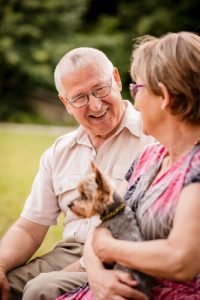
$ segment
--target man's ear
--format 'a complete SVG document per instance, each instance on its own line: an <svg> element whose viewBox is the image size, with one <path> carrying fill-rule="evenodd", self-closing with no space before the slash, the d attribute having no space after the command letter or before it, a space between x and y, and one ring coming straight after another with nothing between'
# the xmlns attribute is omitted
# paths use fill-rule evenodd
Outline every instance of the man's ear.
<svg viewBox="0 0 200 300"><path fill-rule="evenodd" d="M160 91L161 95L160 98L161 104L161 108L162 110L166 110L168 108L170 101L170 95L166 86L161 82L158 83L158 84Z"/></svg>
<svg viewBox="0 0 200 300"><path fill-rule="evenodd" d="M120 76L117 68L115 67L114 66L113 75L115 80L120 91L121 93L122 89L122 84Z"/></svg>
<svg viewBox="0 0 200 300"><path fill-rule="evenodd" d="M72 108L71 106L66 99L62 96L58 95L59 98L64 105L67 111L70 115L73 115Z"/></svg>

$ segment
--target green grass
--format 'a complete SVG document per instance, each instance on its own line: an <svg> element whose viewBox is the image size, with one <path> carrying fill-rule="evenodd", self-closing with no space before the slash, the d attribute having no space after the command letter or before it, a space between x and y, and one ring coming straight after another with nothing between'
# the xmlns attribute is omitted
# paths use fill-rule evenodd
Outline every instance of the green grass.
<svg viewBox="0 0 200 300"><path fill-rule="evenodd" d="M4 234L9 227L19 216L25 200L31 189L32 183L39 165L39 160L42 153L47 147L51 145L55 138L47 135L9 133L2 130L0 132L0 197L1 201L0 218L0 238ZM47 235L44 242L37 253L39 255L44 253L49 250L56 241L61 240L62 224L58 226L52 226ZM61 217L60 224L62 221Z"/></svg>

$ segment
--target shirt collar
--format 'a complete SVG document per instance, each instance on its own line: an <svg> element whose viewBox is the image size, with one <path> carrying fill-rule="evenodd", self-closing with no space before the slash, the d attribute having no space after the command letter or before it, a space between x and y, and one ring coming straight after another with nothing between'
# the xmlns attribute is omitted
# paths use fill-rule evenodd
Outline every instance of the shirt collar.
<svg viewBox="0 0 200 300"><path fill-rule="evenodd" d="M141 117L139 112L135 110L135 109L131 102L127 100L124 100L125 106L126 106L126 110L124 116L120 125L116 133L117 134L124 128L126 128L134 135L138 137L141 137Z"/></svg>
<svg viewBox="0 0 200 300"><path fill-rule="evenodd" d="M73 147L77 144L81 144L87 146L91 148L93 148L92 144L91 143L87 133L85 129L81 124L76 130L75 133L73 142L72 142L70 147L72 148Z"/></svg>

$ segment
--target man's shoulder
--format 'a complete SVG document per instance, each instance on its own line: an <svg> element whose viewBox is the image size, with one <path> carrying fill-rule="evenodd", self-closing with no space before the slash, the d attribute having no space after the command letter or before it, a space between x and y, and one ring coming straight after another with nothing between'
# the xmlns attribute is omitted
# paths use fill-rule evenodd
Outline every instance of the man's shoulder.
<svg viewBox="0 0 200 300"><path fill-rule="evenodd" d="M72 148L75 143L76 143L76 139L79 133L80 127L78 127L78 128L66 133L67 134L62 135L57 138L56 139L50 148L53 152L54 154L59 152L60 153L66 149Z"/></svg>
<svg viewBox="0 0 200 300"><path fill-rule="evenodd" d="M72 131L68 132L67 133L62 135L63 136L60 136L56 139L54 143L56 144L54 145L64 144L74 142L74 141L76 138L79 131L79 127L75 129L72 129Z"/></svg>
<svg viewBox="0 0 200 300"><path fill-rule="evenodd" d="M55 156L58 157L63 154L66 150L67 149L71 149L75 143L76 141L76 137L78 133L78 127L77 129L70 131L63 135L56 138L52 145L47 148L44 152L42 156L43 161L44 160L48 160L52 162L55 158Z"/></svg>

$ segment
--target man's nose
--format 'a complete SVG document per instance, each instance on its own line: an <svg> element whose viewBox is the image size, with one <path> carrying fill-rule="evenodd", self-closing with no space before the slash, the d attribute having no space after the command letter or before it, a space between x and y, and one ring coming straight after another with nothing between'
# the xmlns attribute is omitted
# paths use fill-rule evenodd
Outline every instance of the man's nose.
<svg viewBox="0 0 200 300"><path fill-rule="evenodd" d="M99 111L101 110L102 102L100 98L97 98L91 94L89 96L89 100L88 105L90 110L93 111Z"/></svg>

